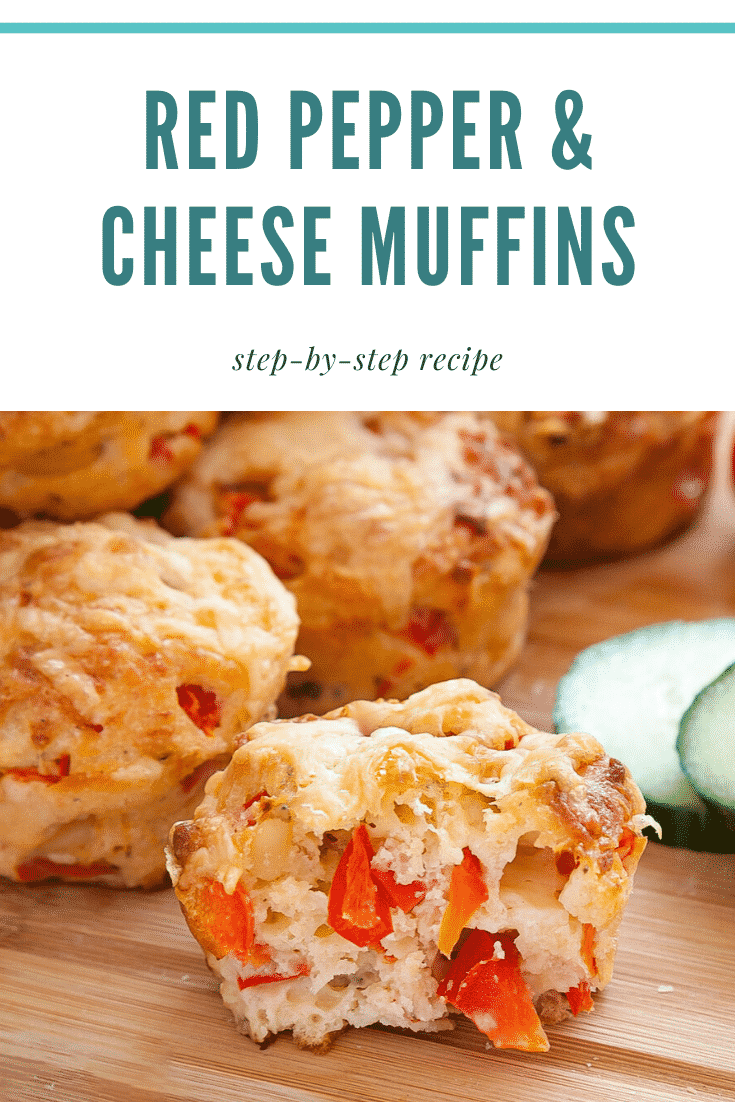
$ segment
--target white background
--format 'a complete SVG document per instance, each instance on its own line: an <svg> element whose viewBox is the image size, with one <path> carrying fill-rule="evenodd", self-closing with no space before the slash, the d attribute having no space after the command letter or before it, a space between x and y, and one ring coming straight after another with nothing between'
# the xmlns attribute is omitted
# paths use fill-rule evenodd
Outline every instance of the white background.
<svg viewBox="0 0 735 1102"><path fill-rule="evenodd" d="M732 0L614 0L595 0L495 0L454 0L450 6L446 0L372 0L369 5L347 4L342 0L313 0L306 6L302 0L282 0L277 4L266 5L259 0L109 0L103 5L97 0L1 0L0 13L4 21L158 21L333 21L348 22L371 21L554 21L614 22L619 21L730 21L733 17Z"/></svg>
<svg viewBox="0 0 735 1102"><path fill-rule="evenodd" d="M378 36L0 35L0 68L4 105L2 211L3 405L52 408L416 408L679 407L732 405L731 257L735 235L732 196L733 35ZM407 286L360 286L360 208L364 205L407 207ZM321 379L290 365L275 378L231 369L236 352L283 350L301 360L311 346L349 360L360 351L408 352L410 366L395 378L338 367ZM552 232L558 205L593 209L593 285L557 287ZM144 287L142 277L143 206L179 207L179 285ZM224 169L224 102L226 89L249 90L259 102L260 147L254 168L235 173ZM421 285L415 268L415 207L450 207L450 266L448 280L438 289ZM490 89L508 89L522 101L521 171L488 170L487 119ZM165 89L177 98L179 171L145 170L145 89ZM552 161L555 97L566 87L581 92L585 109L576 133L591 132L593 168L562 172ZM259 276L260 261L274 259L259 227L263 211L276 203L289 207L297 224L288 234L297 267L292 282L284 288L269 288ZM107 286L101 273L101 219L114 203L130 208L137 227L121 254L135 257L136 273L126 287ZM427 145L424 171L409 168L408 106L411 88L432 90L444 101L445 126ZM302 87L320 95L326 114L320 133L306 144L303 171L288 166L288 92ZM614 204L631 208L636 227L622 232L636 259L636 275L627 287L611 287L602 280L601 262L616 259L602 232L603 213ZM367 94L371 88L395 92L404 108L404 124L383 146L383 171L367 168ZM224 214L226 205L253 206L249 249L240 266L254 273L253 287L225 287ZM329 245L316 266L332 273L331 287L303 287L299 258L303 206L330 205L332 220L318 224ZM466 153L480 156L481 170L460 172L451 169L451 90L479 89L481 102L467 111L478 130ZM331 170L330 102L332 89L359 89L361 103L346 110L357 131L345 151L362 159L359 171ZM202 267L217 273L216 287L188 287L188 206L216 206L218 218L204 225L214 244ZM187 90L215 89L218 102L202 109L213 136L202 140L202 153L219 159L215 172L187 169ZM478 376L417 371L420 352L463 352L468 347L504 355L499 371ZM496 286L494 216L497 205L526 206L526 221L513 223L522 251L510 256L511 286ZM475 286L459 285L459 207L489 206L490 219L475 225L486 251L475 255ZM546 205L549 234L546 287L532 286L532 207ZM30 4L5 19L96 19L95 4ZM552 18L545 4L509 13L460 3L451 18ZM146 4L146 19L196 19L191 5ZM635 5L636 19L692 19L680 6ZM254 13L241 5L212 3L206 18L247 20ZM554 19L591 18L577 4L555 6ZM697 19L725 18L721 5L701 3ZM325 3L311 17L345 19L344 11ZM142 5L131 4L111 18L143 19ZM620 5L597 18L632 19L632 11ZM411 19L409 5L390 5L394 19ZM421 19L446 18L446 11L422 6ZM288 4L278 9L281 19L304 17ZM373 5L367 19L386 18L386 11Z"/></svg>

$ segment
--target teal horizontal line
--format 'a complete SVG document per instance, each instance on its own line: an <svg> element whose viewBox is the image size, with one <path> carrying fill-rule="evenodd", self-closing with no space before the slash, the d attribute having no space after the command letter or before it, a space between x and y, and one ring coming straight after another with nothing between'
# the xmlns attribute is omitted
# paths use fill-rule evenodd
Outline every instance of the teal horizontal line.
<svg viewBox="0 0 735 1102"><path fill-rule="evenodd" d="M224 23L172 23L168 22L106 23L79 22L13 23L0 23L0 33L14 34L730 34L735 33L735 23L662 22L658 23L639 22L617 23L610 22L568 23L487 23L479 22L457 23L353 23L335 22L313 23L301 22L279 23L266 22L246 23L230 22Z"/></svg>

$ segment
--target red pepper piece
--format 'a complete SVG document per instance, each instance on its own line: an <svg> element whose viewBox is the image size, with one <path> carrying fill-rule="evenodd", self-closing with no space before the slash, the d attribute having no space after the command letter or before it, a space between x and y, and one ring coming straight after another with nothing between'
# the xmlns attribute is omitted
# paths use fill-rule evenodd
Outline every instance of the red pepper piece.
<svg viewBox="0 0 735 1102"><path fill-rule="evenodd" d="M208 736L212 735L221 722L221 707L214 691L206 690L201 686L193 684L184 684L177 687L177 693L178 703L195 725Z"/></svg>
<svg viewBox="0 0 735 1102"><path fill-rule="evenodd" d="M262 790L257 793L246 801L243 805L241 810L245 811L250 808L250 807L264 798L268 797L268 794L266 790Z"/></svg>
<svg viewBox="0 0 735 1102"><path fill-rule="evenodd" d="M594 1005L591 995L590 986L587 981L581 981L579 985L568 990L566 994L569 1005L572 1013L575 1017L582 1011L588 1012L594 1010Z"/></svg>
<svg viewBox="0 0 735 1102"><path fill-rule="evenodd" d="M576 858L572 852L568 850L564 850L556 855L555 860L556 868L560 875L568 877L577 866L578 863Z"/></svg>
<svg viewBox="0 0 735 1102"><path fill-rule="evenodd" d="M183 429L184 434L188 435L192 437L196 440L200 440L202 435L200 429L195 423L190 423L185 426L184 431Z"/></svg>
<svg viewBox="0 0 735 1102"><path fill-rule="evenodd" d="M18 768L10 768L4 771L17 779L25 781L39 781L49 785L58 783L61 779L69 775L70 755L66 753L54 761L55 771L46 773L42 773L34 767Z"/></svg>
<svg viewBox="0 0 735 1102"><path fill-rule="evenodd" d="M266 948L255 943L255 928L252 904L248 893L238 884L233 893L228 894L221 882L209 878L197 891L190 903L197 934L205 948L220 959L231 952L241 961L257 967L268 962L270 958Z"/></svg>
<svg viewBox="0 0 735 1102"><path fill-rule="evenodd" d="M59 779L56 774L41 774L35 767L27 767L23 768L9 768L3 771L3 775L13 776L15 779L23 781L40 781L47 784L57 783Z"/></svg>
<svg viewBox="0 0 735 1102"><path fill-rule="evenodd" d="M156 435L151 441L149 455L150 460L167 463L173 461L175 455L167 442L167 438L163 435Z"/></svg>
<svg viewBox="0 0 735 1102"><path fill-rule="evenodd" d="M254 940L254 921L252 904L246 892L238 885L233 893L228 894L220 881L208 880L201 890L201 906L207 918L210 932L215 939L223 956L234 950L248 954Z"/></svg>
<svg viewBox="0 0 735 1102"><path fill-rule="evenodd" d="M433 657L440 648L447 646L455 646L457 642L456 629L449 619L447 613L442 610L423 607L413 608L409 621L400 635L421 648L428 656Z"/></svg>
<svg viewBox="0 0 735 1102"><path fill-rule="evenodd" d="M258 814L258 809L254 806L264 799L269 797L266 790L261 790L245 802L241 809L241 814L249 812L251 813L244 816L246 825L251 825L256 821Z"/></svg>
<svg viewBox="0 0 735 1102"><path fill-rule="evenodd" d="M408 913L425 897L427 890L426 884L418 880L407 884L398 883L393 872L388 869L371 868L371 876L381 886L388 898L390 905L401 909L404 913Z"/></svg>
<svg viewBox="0 0 735 1102"><path fill-rule="evenodd" d="M263 499L256 494L247 492L225 492L222 496L225 509L223 518L220 524L220 529L223 535L230 536L234 534L238 526L243 513L249 505Z"/></svg>
<svg viewBox="0 0 735 1102"><path fill-rule="evenodd" d="M594 955L594 951L596 936L596 931L594 926L586 922L583 926L583 930L581 948L581 957L586 966L591 977L596 976L598 971L596 959Z"/></svg>
<svg viewBox="0 0 735 1102"><path fill-rule="evenodd" d="M438 948L441 953L449 957L468 921L475 912L488 898L488 890L483 877L482 866L478 858L465 847L461 864L453 867L448 897L447 906L442 917L438 939Z"/></svg>
<svg viewBox="0 0 735 1102"><path fill-rule="evenodd" d="M630 874L635 868L641 855L647 844L647 840L643 837L635 835L628 827L624 827L617 848L617 852L620 857L625 871Z"/></svg>
<svg viewBox="0 0 735 1102"><path fill-rule="evenodd" d="M118 872L118 868L103 861L94 862L89 864L67 864L56 862L44 857L36 857L16 867L16 874L21 882L28 883L54 878L90 879Z"/></svg>
<svg viewBox="0 0 735 1102"><path fill-rule="evenodd" d="M254 975L245 979L238 977L237 982L239 989L243 990L254 986L293 979L310 974L307 962L302 962L297 967L295 972L288 974L283 974L271 973L258 975Z"/></svg>
<svg viewBox="0 0 735 1102"><path fill-rule="evenodd" d="M355 830L339 862L333 878L328 900L328 920L333 929L347 940L358 946L380 949L382 938L393 931L388 898L382 886L372 875L370 864L374 852L365 824L360 824Z"/></svg>
<svg viewBox="0 0 735 1102"><path fill-rule="evenodd" d="M499 1048L513 1048L531 1052L548 1051L549 1043L535 1009L529 989L520 972L520 957L511 934L493 934L473 929L438 987L438 992L469 1018ZM496 942L501 945L501 959L494 959Z"/></svg>

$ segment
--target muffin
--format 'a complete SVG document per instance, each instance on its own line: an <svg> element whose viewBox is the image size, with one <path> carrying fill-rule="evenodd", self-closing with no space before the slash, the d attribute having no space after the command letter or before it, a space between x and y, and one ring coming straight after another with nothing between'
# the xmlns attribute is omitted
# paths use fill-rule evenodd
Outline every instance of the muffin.
<svg viewBox="0 0 735 1102"><path fill-rule="evenodd" d="M237 734L270 711L291 664L298 623L293 599L257 554L235 539L178 540L150 523L112 514L97 521L67 525L30 520L0 535L0 875L25 882L49 878L96 880L115 886L153 886L165 877L164 845L171 823L194 810L202 795L206 777L227 762Z"/></svg>
<svg viewBox="0 0 735 1102"><path fill-rule="evenodd" d="M293 676L279 706L283 716L308 710L317 713L356 697L403 696L438 681L464 675L491 686L513 662L523 642L527 620L529 581L545 548L554 517L552 503L516 450L500 442L494 428L473 413L292 413L244 414L227 420L176 489L164 522L175 532L201 536L234 535L260 552L295 596L302 625L297 647L312 662L310 672Z"/></svg>
<svg viewBox="0 0 735 1102"><path fill-rule="evenodd" d="M90 519L107 510L131 510L169 486L195 460L204 438L212 432L219 416L212 412L0 412L0 513L18 518L39 514L65 521Z"/></svg>
<svg viewBox="0 0 735 1102"><path fill-rule="evenodd" d="M548 549L548 561L576 563L623 556L655 545L686 527L696 517L711 476L717 416L712 412L615 411L611 412L536 411L532 412L492 412L489 416L506 437L520 449L537 472L540 483L552 492L559 515Z"/></svg>
<svg viewBox="0 0 735 1102"><path fill-rule="evenodd" d="M496 1046L543 1052L549 1046L542 1023L592 1009L592 994L610 981L619 924L645 840L640 832L649 822L642 796L625 768L588 735L538 732L501 704L498 696L468 680L458 680L427 688L404 702L355 702L324 716L254 725L226 769L208 780L205 797L192 820L178 823L171 832L168 867L186 920L221 983L221 996L242 1030L258 1043L289 1029L299 1045L320 1049L342 1028L380 1023L417 1031L451 1028L450 1005L468 1015Z"/></svg>

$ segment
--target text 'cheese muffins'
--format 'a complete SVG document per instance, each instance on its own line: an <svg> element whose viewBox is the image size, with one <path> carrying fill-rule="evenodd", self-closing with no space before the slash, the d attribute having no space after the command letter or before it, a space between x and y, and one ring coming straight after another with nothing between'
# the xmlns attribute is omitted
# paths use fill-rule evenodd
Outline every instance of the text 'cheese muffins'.
<svg viewBox="0 0 735 1102"><path fill-rule="evenodd" d="M221 982L221 995L242 1030L258 1042L287 1029L299 1044L319 1049L341 1028L378 1023L420 1031L447 1027L450 1005L468 1015L496 1046L543 1052L549 1045L541 1022L592 1009L592 994L611 978L617 930L643 847L644 801L626 769L588 735L539 733L502 705L496 695L468 680L436 684L403 702L355 702L326 716L255 725L225 771L212 777L193 820L177 824L171 835L169 867L186 920Z"/></svg>
<svg viewBox="0 0 735 1102"><path fill-rule="evenodd" d="M227 762L237 734L270 711L290 668L298 623L293 599L258 555L237 540L177 540L153 524L122 515L109 515L96 522L67 525L31 520L0 534L0 874L23 882L49 878L98 879L113 885L153 885L165 875L163 848L170 825L197 805L207 776Z"/></svg>
<svg viewBox="0 0 735 1102"><path fill-rule="evenodd" d="M262 553L295 596L302 625L297 648L313 662L310 670L291 679L280 713L319 712L356 697L403 696L438 681L464 674L488 686L498 679L516 657L526 630L529 580L543 554L555 515L551 500L514 449L499 442L495 429L472 413L331 413L244 414L227 420L177 488L165 522L174 531L193 535L234 534Z"/></svg>
<svg viewBox="0 0 735 1102"><path fill-rule="evenodd" d="M21 518L39 514L65 521L90 519L107 510L131 510L169 486L192 463L199 452L203 439L213 431L219 414L212 412L0 412L0 507Z"/></svg>

